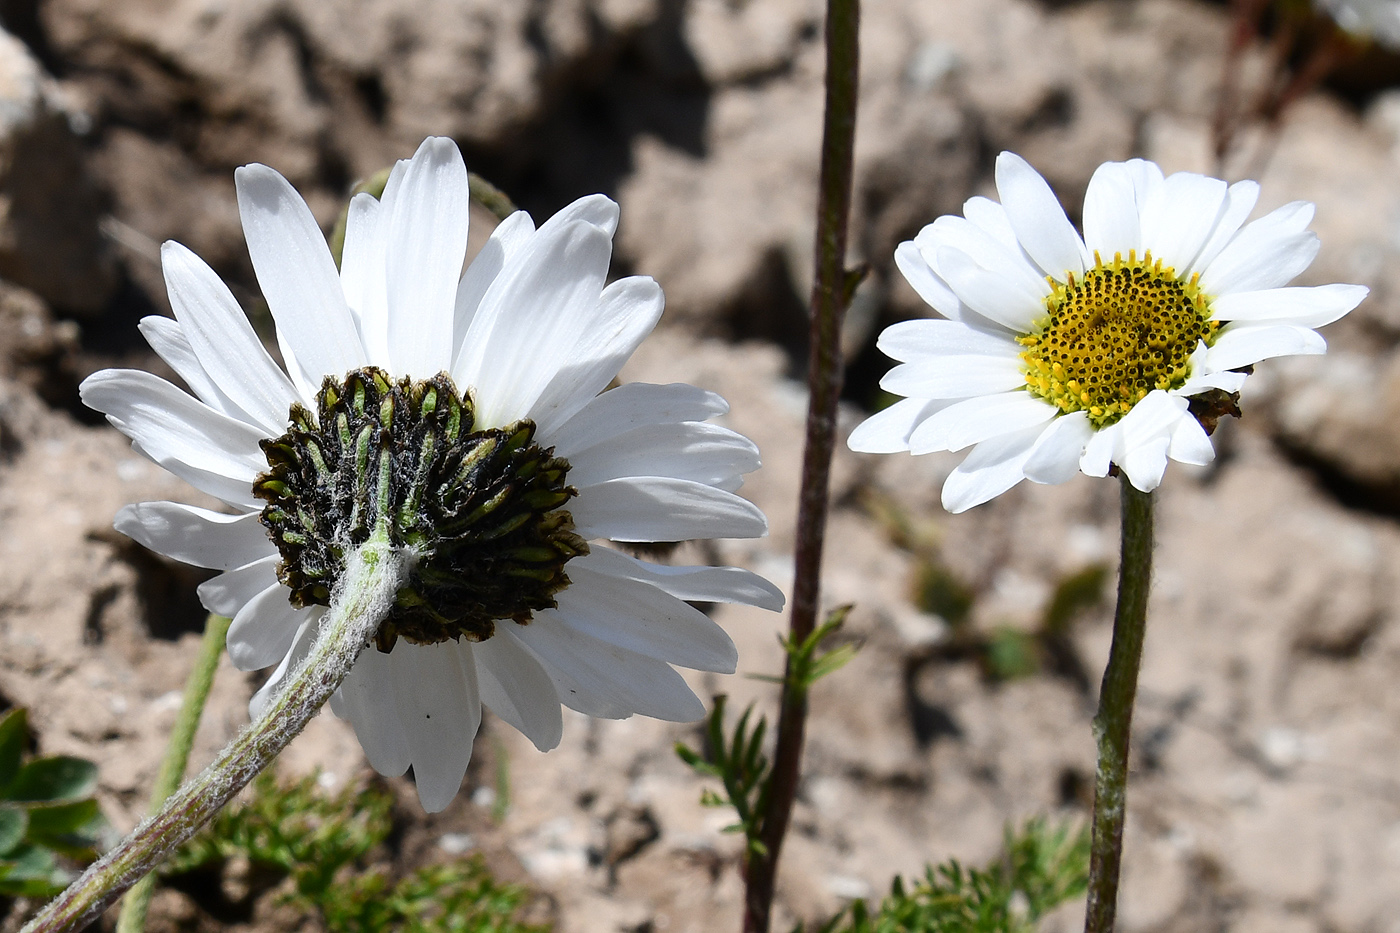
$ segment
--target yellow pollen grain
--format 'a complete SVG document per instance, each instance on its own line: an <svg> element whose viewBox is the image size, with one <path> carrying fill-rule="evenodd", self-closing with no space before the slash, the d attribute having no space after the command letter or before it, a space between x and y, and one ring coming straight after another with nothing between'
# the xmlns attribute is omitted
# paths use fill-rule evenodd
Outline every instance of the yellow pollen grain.
<svg viewBox="0 0 1400 933"><path fill-rule="evenodd" d="M1046 298L1046 314L1032 334L1019 338L1027 390L1057 406L1063 413L1085 410L1098 429L1116 422L1153 389L1178 389L1190 375L1189 359L1201 340L1212 345L1220 322L1210 319L1209 298L1200 290L1196 273L1186 280L1177 279L1173 268L1145 253L1140 260L1132 250L1125 261L1120 252L1107 264L1095 253L1095 266L1080 277L1070 274L1064 284L1051 280L1052 293Z"/></svg>

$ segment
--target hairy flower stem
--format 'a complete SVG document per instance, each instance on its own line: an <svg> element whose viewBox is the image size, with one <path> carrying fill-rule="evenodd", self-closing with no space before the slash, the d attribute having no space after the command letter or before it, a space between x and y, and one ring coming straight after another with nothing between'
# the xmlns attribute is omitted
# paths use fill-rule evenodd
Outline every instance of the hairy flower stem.
<svg viewBox="0 0 1400 933"><path fill-rule="evenodd" d="M828 509L830 466L836 438L836 416L843 375L839 337L852 283L844 265L853 181L853 159L859 64L859 0L828 0L825 38L827 53L825 110L815 253L816 274L812 293L808 367L809 401L795 550L796 568L790 618L790 644L802 644L815 628L820 590L820 569ZM743 929L748 933L768 933L777 866L797 789L807 713L807 684L794 684L790 655L782 695L774 757L765 810L760 816L762 852L750 852L745 868L746 897Z"/></svg>
<svg viewBox="0 0 1400 933"><path fill-rule="evenodd" d="M1136 490L1124 473L1121 477L1122 524L1119 587L1111 649L1100 692L1099 709L1093 724L1098 748L1088 894L1085 933L1110 933L1114 929L1126 807L1130 732L1145 633L1153 544L1153 495Z"/></svg>
<svg viewBox="0 0 1400 933"><path fill-rule="evenodd" d="M164 857L192 835L286 747L337 688L383 621L411 567L411 555L391 546L382 528L352 555L308 657L297 666L280 692L274 695L262 715L221 752L216 761L167 800L161 812L147 820L102 857L23 929L22 933L54 933L82 928L136 881L156 867Z"/></svg>
<svg viewBox="0 0 1400 933"><path fill-rule="evenodd" d="M178 789L183 780L190 752L225 644L231 619L211 613L207 619L199 653L186 685L181 708L169 740L165 756L152 789L151 808L157 808ZM118 933L142 933L155 881L154 875L148 874L131 888L123 900L116 929Z"/></svg>

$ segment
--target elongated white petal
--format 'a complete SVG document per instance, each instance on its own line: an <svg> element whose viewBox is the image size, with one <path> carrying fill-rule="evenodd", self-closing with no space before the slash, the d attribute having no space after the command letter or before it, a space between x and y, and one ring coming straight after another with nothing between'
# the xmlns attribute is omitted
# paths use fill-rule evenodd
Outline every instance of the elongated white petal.
<svg viewBox="0 0 1400 933"><path fill-rule="evenodd" d="M1175 429L1182 418L1189 418L1186 399L1174 396L1159 389L1150 393L1130 410L1117 425L1118 430L1115 437L1114 460L1137 489L1144 492L1153 491L1160 483L1165 471L1169 446Z"/></svg>
<svg viewBox="0 0 1400 933"><path fill-rule="evenodd" d="M1225 204L1209 238L1190 268L1182 274L1186 275L1206 269L1233 238L1255 206L1261 189L1257 182L1247 180L1233 183L1228 189Z"/></svg>
<svg viewBox="0 0 1400 933"><path fill-rule="evenodd" d="M237 669L245 671L259 670L278 663L287 655L301 622L305 620L308 610L295 609L289 602L289 590L279 583L274 583L250 600L234 615L228 631L227 644L230 658Z"/></svg>
<svg viewBox="0 0 1400 933"><path fill-rule="evenodd" d="M208 611L227 617L232 618L253 598L278 582L276 572L281 555L274 553L268 556L221 574L200 584L196 591L202 604Z"/></svg>
<svg viewBox="0 0 1400 933"><path fill-rule="evenodd" d="M80 387L81 398L88 406L105 413L112 424L139 444L142 450L162 465L173 459L232 479L246 481L250 487L256 475L268 467L258 443L266 436L261 430L212 409L159 377L137 370L104 370L87 377Z"/></svg>
<svg viewBox="0 0 1400 933"><path fill-rule="evenodd" d="M425 377L450 368L453 362L452 345L456 294L467 246L470 199L466 167L455 143L446 137L429 137L420 145L404 174L389 215L386 283L389 313L389 354L397 372Z"/></svg>
<svg viewBox="0 0 1400 933"><path fill-rule="evenodd" d="M929 305L947 318L956 321L962 319L964 309L957 295L933 270L914 241L904 241L895 250L895 263L900 272L921 298Z"/></svg>
<svg viewBox="0 0 1400 933"><path fill-rule="evenodd" d="M1010 152L1002 152L996 160L996 183L1001 202L1020 243L1027 253L1047 275L1061 282L1065 282L1068 272L1080 277L1084 270L1084 249L1083 244L1048 184L1024 159Z"/></svg>
<svg viewBox="0 0 1400 933"><path fill-rule="evenodd" d="M1182 172L1170 175L1143 205L1141 217L1142 244L1152 255L1180 273L1189 269L1209 238L1226 200L1227 186L1224 181L1193 173Z"/></svg>
<svg viewBox="0 0 1400 933"><path fill-rule="evenodd" d="M173 310L202 367L223 393L272 437L286 430L289 407L298 395L287 375L272 361L232 293L212 269L187 248L170 240L161 249L164 276Z"/></svg>
<svg viewBox="0 0 1400 933"><path fill-rule="evenodd" d="M589 637L566 626L549 610L541 610L530 624L512 627L512 632L546 663L546 669L563 674L570 687L559 691L564 704L594 715L601 715L593 710L606 709L618 714L608 718L620 718L637 713L668 721L693 721L704 717L704 706L677 672L668 664Z"/></svg>
<svg viewBox="0 0 1400 933"><path fill-rule="evenodd" d="M1189 414L1179 420L1171 436L1168 451L1170 458L1181 462L1202 465L1209 463L1215 459L1215 451L1209 437L1197 419Z"/></svg>
<svg viewBox="0 0 1400 933"><path fill-rule="evenodd" d="M1033 282L1022 280L1009 281L995 272L985 269L960 249L944 246L937 251L936 258L938 272L968 308L996 323L1019 333L1029 332L1036 321L1047 314L1043 300L1049 293L1049 287L1043 281Z"/></svg>
<svg viewBox="0 0 1400 933"><path fill-rule="evenodd" d="M215 410L231 417L252 423L253 419L225 394L204 369L178 321L160 316L147 316L138 323L138 328L153 350L176 372L198 399Z"/></svg>
<svg viewBox="0 0 1400 933"><path fill-rule="evenodd" d="M928 400L917 398L905 398L871 416L855 428L848 439L847 444L853 451L869 453L892 453L909 450L910 437L917 426L934 413L956 403L956 400Z"/></svg>
<svg viewBox="0 0 1400 933"><path fill-rule="evenodd" d="M689 421L702 421L729 411L729 405L717 394L683 383L660 385L641 383L628 383L602 393L591 400L570 420L552 431L537 433L537 441L554 447L558 455L571 458L577 451L599 443L640 426Z"/></svg>
<svg viewBox="0 0 1400 933"><path fill-rule="evenodd" d="M950 215L942 217L922 230L915 242L926 256L936 260L940 249L946 247L958 250L967 255L975 264L1001 281L1008 290L1041 296L1048 293L1044 275L1030 261L1018 246L1005 243L965 218Z"/></svg>
<svg viewBox="0 0 1400 933"><path fill-rule="evenodd" d="M960 450L993 437L1045 423L1059 413L1056 407L1022 390L967 399L933 414L914 430L909 440L911 453L919 454L945 450Z"/></svg>
<svg viewBox="0 0 1400 933"><path fill-rule="evenodd" d="M1126 259L1131 250L1140 258L1143 254L1143 238L1132 168L1127 163L1108 162L1100 165L1091 178L1086 191L1083 212L1084 241L1089 254L1098 253L1103 262L1112 262L1116 254L1120 254Z"/></svg>
<svg viewBox="0 0 1400 933"><path fill-rule="evenodd" d="M664 476L695 481L726 488L737 478L758 468L760 464L758 448L745 437L720 426L695 422L685 422L639 427L571 455L570 483L578 488L626 476Z"/></svg>
<svg viewBox="0 0 1400 933"><path fill-rule="evenodd" d="M394 687L394 699L410 753L418 796L425 811L432 813L445 809L455 796L467 769L481 715L475 664L461 664L456 645L414 645L400 638L389 658Z"/></svg>
<svg viewBox="0 0 1400 933"><path fill-rule="evenodd" d="M1040 484L1058 484L1068 481L1079 471L1080 461L1086 447L1094 433L1087 412L1079 411L1056 418L1041 434L1023 466L1023 471L1027 479Z"/></svg>
<svg viewBox="0 0 1400 933"><path fill-rule="evenodd" d="M480 424L500 427L526 417L551 380L568 364L567 351L578 342L583 314L597 302L609 264L612 240L597 225L579 221L547 230L543 227L520 251L517 259L503 270L487 290L469 328L454 377L460 383L476 389Z"/></svg>
<svg viewBox="0 0 1400 933"><path fill-rule="evenodd" d="M737 650L727 633L700 610L648 583L597 573L587 564L571 561L567 569L573 584L557 595L556 617L567 627L602 642L630 650L644 656L698 670L732 673L737 663Z"/></svg>
<svg viewBox="0 0 1400 933"><path fill-rule="evenodd" d="M254 694L249 703L250 718L255 720L261 716L269 703L281 690L289 673L294 670L309 653L324 615L324 608L317 606L306 610L292 642L292 646L261 688Z"/></svg>
<svg viewBox="0 0 1400 933"><path fill-rule="evenodd" d="M1289 287L1224 295L1210 303L1212 316L1220 320L1254 323L1283 323L1312 328L1321 327L1338 319L1356 307L1367 295L1369 290L1362 285L1330 284L1316 287Z"/></svg>
<svg viewBox="0 0 1400 933"><path fill-rule="evenodd" d="M192 467L178 460L160 460L143 449L139 441L133 441L131 446L134 451L158 464L171 473L197 489L219 499L244 512L260 510L265 505L252 494L252 486L244 479L232 478Z"/></svg>
<svg viewBox="0 0 1400 933"><path fill-rule="evenodd" d="M977 330L960 322L928 319L919 319L894 324L884 330L877 339L877 348L896 361L906 362L932 357L967 354L987 356L1002 355L1015 358L1021 349L1008 334L992 334Z"/></svg>
<svg viewBox="0 0 1400 933"><path fill-rule="evenodd" d="M1102 477L1107 476L1113 458L1121 422L1094 431L1085 446L1080 462L1080 470L1089 476Z"/></svg>
<svg viewBox="0 0 1400 933"><path fill-rule="evenodd" d="M694 539L759 537L767 534L767 520L758 507L736 495L701 483L663 477L634 477L611 480L581 488L578 497L569 504L578 533L586 538L598 537L618 541L677 541Z"/></svg>
<svg viewBox="0 0 1400 933"><path fill-rule="evenodd" d="M470 647L470 653L477 667L478 683L482 702L498 716L526 736L541 752L557 747L562 737L562 721L560 701L552 680L536 658L518 642L510 630L513 626L499 625L494 636Z"/></svg>
<svg viewBox="0 0 1400 933"><path fill-rule="evenodd" d="M1005 209L1002 205L991 199L979 196L975 196L964 202L963 209L964 217L1013 251L1020 251L1020 245Z"/></svg>
<svg viewBox="0 0 1400 933"><path fill-rule="evenodd" d="M157 501L131 504L119 509L114 522L115 529L155 552L184 563L219 570L232 570L274 554L275 550L257 514L229 515L181 503Z"/></svg>
<svg viewBox="0 0 1400 933"><path fill-rule="evenodd" d="M902 396L922 398L967 398L984 394L1003 392L1026 385L1018 358L1006 356L980 356L966 355L946 357L936 360L900 364L889 371L881 380L880 385L885 390Z"/></svg>
<svg viewBox="0 0 1400 933"><path fill-rule="evenodd" d="M395 699L394 672L389 656L371 645L362 652L337 692L338 702L336 712L351 722L369 763L378 773L388 776L402 775L410 766L411 758L406 732L401 723Z"/></svg>
<svg viewBox="0 0 1400 933"><path fill-rule="evenodd" d="M1235 326L1224 328L1209 352L1207 362L1212 369L1221 370L1234 369L1278 356L1322 354L1326 349L1326 340L1309 328L1292 325L1275 325Z"/></svg>
<svg viewBox="0 0 1400 933"><path fill-rule="evenodd" d="M597 302L580 310L576 343L562 351L568 362L555 373L530 409L530 416L542 431L549 431L571 417L608 385L644 338L653 330L660 318L664 305L664 296L659 285L649 277L631 276L613 283L604 289Z"/></svg>
<svg viewBox="0 0 1400 933"><path fill-rule="evenodd" d="M620 216L620 209L616 202L601 193L582 197L569 204L554 215L541 227L541 232L546 232L579 222L590 224L610 238L615 234Z"/></svg>
<svg viewBox="0 0 1400 933"><path fill-rule="evenodd" d="M1007 491L1025 478L1023 467L1043 428L1037 426L987 440L976 446L946 480L942 492L942 503L947 510L956 514L989 500Z"/></svg>
<svg viewBox="0 0 1400 933"><path fill-rule="evenodd" d="M348 306L358 322L359 331L368 362L393 372L388 342L389 314L386 278L389 230L383 202L363 191L352 198L348 210L340 273L342 286Z"/></svg>
<svg viewBox="0 0 1400 933"><path fill-rule="evenodd" d="M668 566L651 563L603 546L594 546L589 554L575 559L569 566L582 565L597 573L621 579L647 583L683 600L705 602L738 603L776 611L783 609L785 598L781 590L763 577L737 567L719 566Z"/></svg>
<svg viewBox="0 0 1400 933"><path fill-rule="evenodd" d="M516 211L499 224L470 264L458 283L454 304L453 347L457 348L451 371L456 372L458 359L464 347L469 326L486 291L508 262L535 232L533 220L526 211Z"/></svg>
<svg viewBox="0 0 1400 933"><path fill-rule="evenodd" d="M1306 202L1292 202L1250 223L1238 232L1201 274L1200 285L1206 293L1218 296L1234 292L1259 290L1282 286L1305 270L1315 256L1319 245L1316 235L1306 229L1314 213L1313 205Z"/></svg>

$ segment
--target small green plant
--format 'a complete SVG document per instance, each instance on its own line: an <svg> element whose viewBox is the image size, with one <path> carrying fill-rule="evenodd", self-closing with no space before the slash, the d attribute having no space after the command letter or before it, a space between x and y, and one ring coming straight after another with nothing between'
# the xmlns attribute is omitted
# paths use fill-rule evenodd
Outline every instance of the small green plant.
<svg viewBox="0 0 1400 933"><path fill-rule="evenodd" d="M860 899L820 928L820 933L1033 933L1039 920L1057 906L1085 893L1088 881L1089 834L1086 828L1071 829L1066 823L1052 828L1043 819L1031 819L1016 833L1008 826L1003 855L984 869L967 869L955 860L927 868L923 878L911 884L896 876L889 895L874 909Z"/></svg>
<svg viewBox="0 0 1400 933"><path fill-rule="evenodd" d="M26 710L16 707L0 718L0 897L49 897L61 891L72 879L72 873L59 866L59 856L79 863L92 861L109 826L92 796L98 774L94 763L70 756L46 756L23 761L28 734Z"/></svg>
<svg viewBox="0 0 1400 933"><path fill-rule="evenodd" d="M245 858L254 869L292 881L282 900L309 913L318 913L331 933L544 933L545 928L525 924L516 919L529 894L518 886L497 884L479 857L419 868L396 882L382 865L368 865L368 855L392 834L393 796L376 785L329 795L320 790L315 776L284 784L266 771L255 780L250 800L227 808L174 855L162 871L168 877L214 868L233 858Z"/></svg>
<svg viewBox="0 0 1400 933"><path fill-rule="evenodd" d="M708 788L702 792L701 803L706 807L733 807L739 821L721 830L727 833L744 833L746 840L746 855L766 856L767 848L761 840L763 830L762 817L767 811L770 777L769 761L762 751L768 725L764 716L750 727L753 705L747 707L735 725L732 737L726 739L724 728L726 697L718 694L706 723L706 756L681 743L675 745L676 754L699 774L720 779L724 790L723 796ZM839 631L851 607L843 606L838 608L799 645L780 635L779 641L788 657L788 677L796 693L805 694L815 682L840 669L855 656L858 646L848 643L823 651L825 642ZM781 684L784 678L765 675L753 675L755 679Z"/></svg>

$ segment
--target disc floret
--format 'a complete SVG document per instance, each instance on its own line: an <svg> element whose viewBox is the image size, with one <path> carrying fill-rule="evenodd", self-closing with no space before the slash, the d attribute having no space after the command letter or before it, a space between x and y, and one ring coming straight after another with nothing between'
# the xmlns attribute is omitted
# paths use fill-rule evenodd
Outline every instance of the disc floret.
<svg viewBox="0 0 1400 933"><path fill-rule="evenodd" d="M270 468L255 481L254 494L267 502L260 517L282 557L278 572L294 606L327 605L352 551L383 525L391 543L414 554L415 566L376 638L380 650L389 651L399 636L418 645L463 638L477 642L492 636L497 618L527 623L535 610L556 607L555 595L569 585L565 562L589 551L563 506L578 491L565 483L570 464L534 442L535 424L527 419L503 428L476 429L473 401L444 372L428 380L394 379L373 366L323 381L314 414L301 404L292 404L288 433L261 443Z"/></svg>
<svg viewBox="0 0 1400 933"><path fill-rule="evenodd" d="M1064 284L1051 279L1052 293L1045 299L1047 315L1031 334L1018 339L1025 348L1021 355L1028 391L1056 405L1063 413L1085 411L1096 429L1112 425L1152 391L1181 388L1191 375L1191 356L1201 342L1212 345L1220 322L1211 319L1209 297L1199 289L1197 273L1186 279L1177 278L1174 269L1146 253L1140 258L1131 250L1125 260L1120 252L1107 264L1095 253L1095 266L1078 279L1071 273Z"/></svg>

